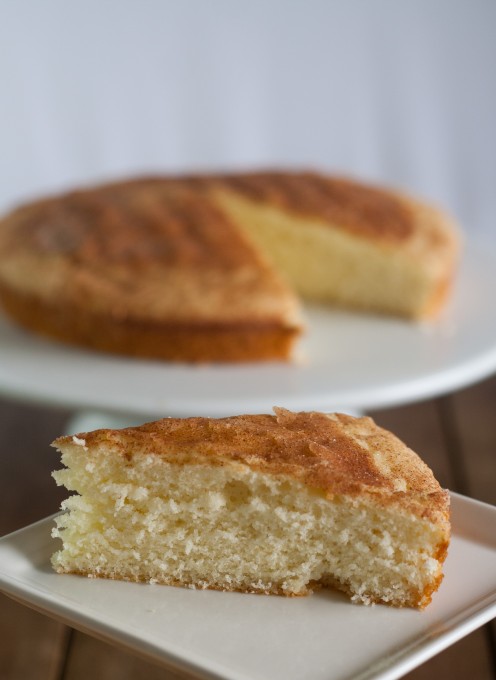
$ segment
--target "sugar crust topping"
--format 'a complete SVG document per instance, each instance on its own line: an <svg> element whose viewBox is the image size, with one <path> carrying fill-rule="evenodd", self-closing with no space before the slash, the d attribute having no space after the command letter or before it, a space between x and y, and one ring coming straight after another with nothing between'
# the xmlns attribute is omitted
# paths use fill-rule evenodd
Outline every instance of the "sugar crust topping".
<svg viewBox="0 0 496 680"><path fill-rule="evenodd" d="M110 448L132 465L132 454L160 456L173 463L218 465L239 464L270 474L287 475L329 496L337 494L373 494L380 503L401 506L422 517L447 521L449 516L449 495L441 487L426 464L410 449L391 433L377 426L371 418L355 418L342 414L326 414L314 412L295 413L277 407L274 415L246 415L220 419L198 418L175 419L169 418L122 430L103 430L77 435L85 440L90 456L93 449ZM61 437L53 443L58 448L63 448L73 441L71 437Z"/></svg>

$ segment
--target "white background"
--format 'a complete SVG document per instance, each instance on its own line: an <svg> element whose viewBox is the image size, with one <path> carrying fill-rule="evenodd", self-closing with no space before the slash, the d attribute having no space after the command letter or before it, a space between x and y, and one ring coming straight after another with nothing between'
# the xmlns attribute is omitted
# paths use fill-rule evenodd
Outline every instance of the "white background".
<svg viewBox="0 0 496 680"><path fill-rule="evenodd" d="M444 205L460 219L466 231L493 236L496 199L496 2L489 0L183 0L1 0L0 13L0 210L41 193L129 173L262 166L300 166L327 169L397 186Z"/></svg>

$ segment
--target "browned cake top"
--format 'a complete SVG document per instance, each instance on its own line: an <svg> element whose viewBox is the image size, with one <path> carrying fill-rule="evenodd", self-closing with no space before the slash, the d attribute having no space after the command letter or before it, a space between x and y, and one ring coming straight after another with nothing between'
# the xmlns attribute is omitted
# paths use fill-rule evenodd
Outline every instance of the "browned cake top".
<svg viewBox="0 0 496 680"><path fill-rule="evenodd" d="M315 221L399 252L445 277L446 267L454 261L458 243L451 224L439 211L392 192L343 179L307 172L260 172L239 174L144 178L114 183L33 203L16 210L0 222L0 281L16 292L59 304L122 320L190 324L259 323L301 328L299 305L294 293L256 247L223 210L220 192L232 192L244 199L306 218L300 221L302 229Z"/></svg>
<svg viewBox="0 0 496 680"><path fill-rule="evenodd" d="M205 266L205 262L219 267L236 269L246 264L259 263L259 258L240 232L208 196L188 182L147 179L119 183L82 191L72 192L59 197L38 202L20 209L9 218L13 226L9 231L11 247L32 249L39 253L61 254L77 263L140 266L152 262L185 267Z"/></svg>
<svg viewBox="0 0 496 680"><path fill-rule="evenodd" d="M186 323L282 323L296 327L300 326L299 305L293 292L209 196L191 182L151 178L106 185L42 201L20 208L2 222L0 232L0 277L18 290L77 308L92 309L95 313L110 314L116 319L128 318Z"/></svg>
<svg viewBox="0 0 496 680"><path fill-rule="evenodd" d="M275 409L276 415L249 415L218 419L200 418L166 419L123 430L102 430L78 435L78 440L68 436L57 439L53 445L62 449L82 443L90 456L94 449L109 448L130 461L133 454L157 455L177 464L202 464L218 465L238 463L263 472L290 476L330 496L334 494L374 494L379 502L398 504L421 516L448 519L448 495L441 488L430 470L419 457L392 434L380 428L369 418L354 418L343 414L295 413L282 409Z"/></svg>
<svg viewBox="0 0 496 680"><path fill-rule="evenodd" d="M59 252L80 261L93 260L127 264L152 261L181 265L202 264L207 261L233 268L259 259L237 227L232 224L215 200L215 188L231 190L253 201L270 205L303 216L316 218L333 226L366 238L383 240L398 244L409 240L420 228L432 243L446 239L445 218L439 211L410 199L398 193L339 177L326 176L313 172L272 171L234 174L142 178L109 184L30 204L10 215L6 220L13 226L8 230L18 246L19 241L43 252Z"/></svg>

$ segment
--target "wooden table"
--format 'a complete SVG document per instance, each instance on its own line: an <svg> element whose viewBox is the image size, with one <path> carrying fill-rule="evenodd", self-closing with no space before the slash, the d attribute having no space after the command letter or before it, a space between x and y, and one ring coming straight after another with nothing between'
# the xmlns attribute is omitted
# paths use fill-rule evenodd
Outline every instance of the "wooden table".
<svg viewBox="0 0 496 680"><path fill-rule="evenodd" d="M456 394L406 407L378 411L371 414L379 424L395 432L426 460L443 486L489 503L496 504L496 377ZM87 680L92 677L98 680L170 679L178 676L43 616L0 595L0 680ZM57 511L65 491L56 487L50 476L51 471L59 466L58 456L48 444L62 432L72 413L64 410L36 407L0 399L0 535L5 534ZM408 675L411 680L434 678L438 680L496 680L496 627L494 622L476 631Z"/></svg>

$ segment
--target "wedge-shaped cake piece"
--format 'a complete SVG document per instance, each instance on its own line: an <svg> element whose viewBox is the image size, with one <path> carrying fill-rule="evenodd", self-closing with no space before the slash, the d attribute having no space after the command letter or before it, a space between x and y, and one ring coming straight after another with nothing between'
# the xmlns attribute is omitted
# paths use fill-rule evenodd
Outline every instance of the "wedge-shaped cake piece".
<svg viewBox="0 0 496 680"><path fill-rule="evenodd" d="M425 607L440 584L450 536L448 492L442 490L428 467L396 437L375 425L370 418L353 418L343 414L295 413L277 408L274 415L250 415L219 419L166 419L125 430L103 430L58 438L53 444L61 451L65 469L53 473L58 484L78 493L62 503L66 512L58 516L53 535L62 539L64 547L52 557L57 572L184 586L301 596L319 586L334 586L350 594L355 602L382 602L397 606Z"/></svg>

